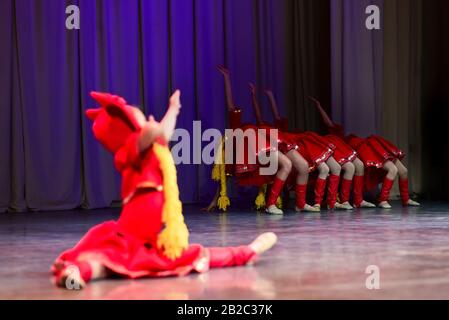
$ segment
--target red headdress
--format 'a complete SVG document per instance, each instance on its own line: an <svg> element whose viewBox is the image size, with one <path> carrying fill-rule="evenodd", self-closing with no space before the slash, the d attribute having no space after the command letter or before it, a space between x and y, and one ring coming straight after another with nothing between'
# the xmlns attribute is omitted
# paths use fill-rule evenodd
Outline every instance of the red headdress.
<svg viewBox="0 0 449 320"><path fill-rule="evenodd" d="M128 137L134 132L139 131L139 126L136 120L131 106L128 106L125 100L121 97L107 93L91 92L91 97L100 104L100 108L86 110L87 117L94 122L92 127L95 136L106 149L113 153L117 152L125 143Z"/></svg>

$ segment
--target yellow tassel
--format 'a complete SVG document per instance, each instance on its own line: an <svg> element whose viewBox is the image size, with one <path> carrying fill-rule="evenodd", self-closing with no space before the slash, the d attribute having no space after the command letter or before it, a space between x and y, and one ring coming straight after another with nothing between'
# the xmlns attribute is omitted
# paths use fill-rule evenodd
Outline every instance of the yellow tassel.
<svg viewBox="0 0 449 320"><path fill-rule="evenodd" d="M283 202L282 197L278 196L280 197L277 198L276 205L279 209L282 209L283 205Z"/></svg>
<svg viewBox="0 0 449 320"><path fill-rule="evenodd" d="M230 200L228 196L227 195L226 172L225 157L225 153L223 152L224 144L222 139L222 143L220 145L218 154L221 157L221 162L215 164L219 166L220 178L220 196L218 200L218 205L219 209L223 211L227 211L227 209L230 205Z"/></svg>
<svg viewBox="0 0 449 320"><path fill-rule="evenodd" d="M212 179L215 181L219 182L221 178L221 166L223 163L223 138L218 145L217 148L217 152L215 156L213 169L212 172Z"/></svg>
<svg viewBox="0 0 449 320"><path fill-rule="evenodd" d="M217 182L220 181L220 164L216 164L218 163L214 164L212 172L212 180L217 181Z"/></svg>
<svg viewBox="0 0 449 320"><path fill-rule="evenodd" d="M263 209L266 205L266 196L267 184L263 184L259 189L258 195L257 196L255 200L255 205L257 210L259 210Z"/></svg>
<svg viewBox="0 0 449 320"><path fill-rule="evenodd" d="M227 211L227 207L230 205L230 201L229 197L225 196L220 196L218 199L218 207L220 210Z"/></svg>
<svg viewBox="0 0 449 320"><path fill-rule="evenodd" d="M174 260L182 255L183 250L187 249L189 244L188 240L189 236L189 232L185 223L182 213L182 204L179 198L179 191L177 183L177 179L176 168L170 151L168 147L154 142L153 149L160 163L160 167L163 177L164 202L162 214L162 222L164 223L165 227L158 236L157 243L158 248L163 250L165 256L170 259Z"/></svg>

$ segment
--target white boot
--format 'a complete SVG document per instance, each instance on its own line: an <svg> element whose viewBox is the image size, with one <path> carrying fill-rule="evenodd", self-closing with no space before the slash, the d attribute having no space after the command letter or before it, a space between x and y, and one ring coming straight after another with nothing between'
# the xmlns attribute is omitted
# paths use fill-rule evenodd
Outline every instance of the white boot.
<svg viewBox="0 0 449 320"><path fill-rule="evenodd" d="M271 205L270 207L266 208L266 212L270 214L277 215L282 215L283 213L284 212L280 209L275 206L277 205Z"/></svg>

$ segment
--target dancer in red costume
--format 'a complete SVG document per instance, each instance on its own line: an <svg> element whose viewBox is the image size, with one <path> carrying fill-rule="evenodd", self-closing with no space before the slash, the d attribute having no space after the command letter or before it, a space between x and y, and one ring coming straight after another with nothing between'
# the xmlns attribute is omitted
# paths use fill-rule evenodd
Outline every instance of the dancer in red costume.
<svg viewBox="0 0 449 320"><path fill-rule="evenodd" d="M351 186L353 183L353 203L355 208L374 208L375 205L363 199L364 164L358 157L358 153L341 138L335 135L330 134L323 137L324 138L335 146L334 153L334 157L341 166L343 171L344 171L343 178L340 185L340 204L336 204L339 208L349 210L353 208L349 203ZM315 98L309 97L312 101L317 102Z"/></svg>
<svg viewBox="0 0 449 320"><path fill-rule="evenodd" d="M268 150L256 150L257 156L262 152L270 151L272 156L273 157L277 157L278 163L278 170L274 178L273 177L261 176L259 174L259 167L255 165L241 164L235 164L235 175L239 180L248 181L248 184L255 185L261 185L265 183L273 181L266 203L266 211L271 214L283 214L283 211L276 206L276 202L281 192L286 180L290 173L292 168L292 163L288 157L278 150L272 149ZM259 128L257 126L250 124L242 124L241 119L241 109L235 106L233 95L229 70L222 66L218 66L218 70L223 74L225 83L225 89L227 108L228 106L230 129L255 130L256 133ZM284 151L295 149L295 144L284 144L282 147ZM271 137L269 133L267 136L267 144L271 146ZM245 154L247 151L247 145L243 146ZM240 148L242 146L236 146ZM259 181L262 183L257 183Z"/></svg>
<svg viewBox="0 0 449 320"><path fill-rule="evenodd" d="M198 244L188 244L188 231L184 221L176 178L176 169L167 142L173 133L180 108L180 92L176 91L170 99L168 111L160 123L156 122L152 116L148 121L139 108L129 106L123 98L103 93L92 93L92 97L100 104L100 108L87 110L87 117L93 121L93 133L105 148L114 154L115 165L122 176L122 191L123 209L118 221L109 221L93 227L78 243L75 247L64 252L57 258L52 267L55 283L60 286L78 285L83 288L88 281L113 275L131 278L185 275L193 271L203 272L211 268L244 265L253 261L257 256L272 247L277 239L274 233L263 233L249 245L236 247L206 248Z"/></svg>
<svg viewBox="0 0 449 320"><path fill-rule="evenodd" d="M296 196L295 211L320 212L319 208L311 206L306 203L306 192L309 173L309 167L308 163L298 151L298 147L295 136L282 131L278 130L278 141L279 149L291 162L296 172L296 177L294 177L295 185L295 194ZM254 84L250 83L250 89L252 97L252 104L255 114L258 127L269 131L277 128L263 121L260 106L256 94L256 89ZM271 210L268 205L274 205L274 203L267 203L267 210ZM273 210L279 209L277 207Z"/></svg>
<svg viewBox="0 0 449 320"><path fill-rule="evenodd" d="M341 165L332 157L336 146L314 132L306 131L308 132L289 133L290 137L298 143L299 147L298 151L309 162L310 171L318 169L318 177L316 181L314 193L315 193L315 207L320 210L323 199L326 186L326 179L329 177L327 185L327 205L329 209L336 209L338 188L340 180L341 169ZM285 133L288 131L288 123L287 119L281 119L274 96L271 90L265 90L269 99L271 108L275 119L275 124L278 129ZM341 208L339 205L337 208Z"/></svg>
<svg viewBox="0 0 449 320"><path fill-rule="evenodd" d="M378 201L378 207L389 210L391 206L388 202L391 189L397 175L399 175L399 187L403 206L421 206L418 202L414 201L409 197L407 169L401 161L404 158L405 154L393 144L387 140L377 135L372 135L366 138L361 138L353 134L345 136L344 131L341 125L333 123L317 99L312 99L319 111L330 133L344 139L358 154L365 166L367 171L365 175L365 186L369 191L382 182L382 186Z"/></svg>

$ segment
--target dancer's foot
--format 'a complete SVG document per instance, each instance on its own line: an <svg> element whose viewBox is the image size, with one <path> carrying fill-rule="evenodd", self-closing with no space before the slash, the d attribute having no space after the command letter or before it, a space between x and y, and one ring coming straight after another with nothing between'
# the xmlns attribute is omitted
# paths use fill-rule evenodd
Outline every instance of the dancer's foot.
<svg viewBox="0 0 449 320"><path fill-rule="evenodd" d="M409 206L421 206L421 204L413 200L409 199L407 203L404 205Z"/></svg>
<svg viewBox="0 0 449 320"><path fill-rule="evenodd" d="M321 211L321 205L319 204L315 204L313 207L317 209L319 211Z"/></svg>
<svg viewBox="0 0 449 320"><path fill-rule="evenodd" d="M351 210L355 209L349 204L349 202L345 201L347 202L342 203L338 203L338 201L335 205L335 209L342 210Z"/></svg>
<svg viewBox="0 0 449 320"><path fill-rule="evenodd" d="M86 282L83 278L77 266L73 265L74 266L68 266L63 269L55 278L55 282L57 286L71 290L78 290L82 289L86 287Z"/></svg>
<svg viewBox="0 0 449 320"><path fill-rule="evenodd" d="M277 205L273 205L271 206L267 208L266 207L266 212L270 214L277 215L282 215L283 213L284 212L280 209L275 206Z"/></svg>
<svg viewBox="0 0 449 320"><path fill-rule="evenodd" d="M379 208L386 209L391 209L392 207L387 201L383 201L379 203L378 206Z"/></svg>
<svg viewBox="0 0 449 320"><path fill-rule="evenodd" d="M363 200L359 206L357 207L360 208L375 208L376 206L376 205L367 201Z"/></svg>
<svg viewBox="0 0 449 320"><path fill-rule="evenodd" d="M274 246L277 241L277 235L272 232L267 232L258 236L249 246L257 255L259 255L265 252Z"/></svg>
<svg viewBox="0 0 449 320"><path fill-rule="evenodd" d="M307 203L302 209L297 207L295 207L295 211L298 212L304 211L305 212L320 212L320 209L309 205Z"/></svg>

